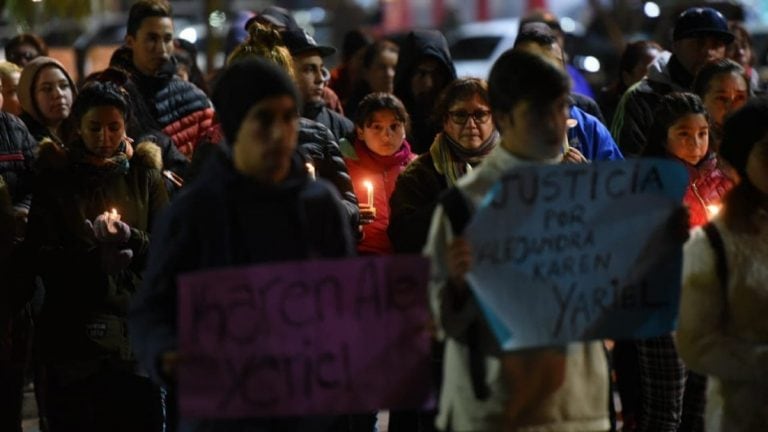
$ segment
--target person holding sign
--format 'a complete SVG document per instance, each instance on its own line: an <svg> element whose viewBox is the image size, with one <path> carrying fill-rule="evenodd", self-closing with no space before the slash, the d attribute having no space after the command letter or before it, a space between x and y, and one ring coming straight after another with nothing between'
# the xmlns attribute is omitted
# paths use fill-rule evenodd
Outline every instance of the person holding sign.
<svg viewBox="0 0 768 432"><path fill-rule="evenodd" d="M35 190L24 248L28 254L29 278L39 275L45 287L45 301L41 311L36 334L42 366L46 377L42 395L50 431L99 430L129 430L160 431L165 426L161 390L149 380L140 368L127 335L127 313L130 301L141 283L150 241L150 226L169 200L161 175L160 150L154 143L142 142L134 147L125 132L130 110L124 91L115 84L95 81L84 85L74 103L71 116L79 136L64 149L49 139L41 144L38 160L40 187Z"/></svg>
<svg viewBox="0 0 768 432"><path fill-rule="evenodd" d="M573 431L607 431L610 426L608 411L608 366L601 342L573 343L563 346L512 352L502 352L466 282L465 275L472 267L472 246L462 235L465 222L473 208L477 208L490 189L509 169L525 165L560 163L568 113L570 81L564 72L539 56L513 50L503 53L491 70L489 82L490 107L501 134L501 142L476 169L458 181L455 200L442 199L435 212L425 252L431 257L433 275L430 290L431 303L440 336L445 339L444 374L437 421L438 429L455 431L522 430Z"/></svg>
<svg viewBox="0 0 768 432"><path fill-rule="evenodd" d="M764 430L768 422L768 288L768 143L768 100L761 98L750 101L725 122L721 154L739 173L742 181L725 196L723 209L705 229L695 229L684 249L683 279L679 326L676 339L680 355L688 367L711 377L707 400L707 431L742 432Z"/></svg>
<svg viewBox="0 0 768 432"><path fill-rule="evenodd" d="M178 196L158 224L143 288L131 311L130 328L137 355L154 380L166 386L174 394L178 369L187 360L178 353L178 303L177 276L198 270L246 266L250 264L351 256L354 252L349 226L338 195L326 181L311 181L300 153L296 152L299 127L299 97L296 87L286 72L271 62L263 59L244 59L230 64L224 71L212 95L226 140L224 156L210 159L194 182L186 186L184 193ZM277 430L326 431L337 421L336 417L270 418L239 419L181 418L180 429L184 431L209 430ZM171 397L170 407L175 408L176 399Z"/></svg>
<svg viewBox="0 0 768 432"><path fill-rule="evenodd" d="M356 126L357 139L353 144L346 140L341 140L341 147L358 200L362 204L360 208L363 237L358 246L358 253L379 255L392 253L392 246L387 234L390 216L389 202L399 175L415 157L406 138L406 133L409 123L409 117L402 102L392 94L378 92L369 94L361 101L357 109Z"/></svg>
<svg viewBox="0 0 768 432"><path fill-rule="evenodd" d="M481 162L499 142L499 135L492 118L486 81L475 78L462 78L454 81L442 92L436 103L434 116L443 126L442 131L435 138L428 152L418 157L398 178L395 189L390 200L391 213L389 226L387 231L395 252L400 253L419 253L425 244L432 215L440 194L445 190L455 185L457 181Z"/></svg>

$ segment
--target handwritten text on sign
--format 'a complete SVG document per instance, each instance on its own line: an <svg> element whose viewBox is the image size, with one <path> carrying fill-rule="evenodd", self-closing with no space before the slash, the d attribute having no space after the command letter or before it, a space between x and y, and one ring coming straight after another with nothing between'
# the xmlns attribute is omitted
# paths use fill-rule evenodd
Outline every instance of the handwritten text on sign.
<svg viewBox="0 0 768 432"><path fill-rule="evenodd" d="M207 271L184 275L179 278L179 305L180 349L186 360L180 376L180 406L183 415L195 418L227 418L368 412L381 408L418 408L429 398L429 337L425 330L428 320L426 289L428 266L424 258L416 256L389 257L297 262Z"/></svg>
<svg viewBox="0 0 768 432"><path fill-rule="evenodd" d="M489 194L468 228L468 235L474 250L474 267L467 277L504 349L508 349L559 344L576 340L648 337L670 331L674 328L679 297L681 252L680 235L669 222L670 217L680 205L687 182L687 174L681 165L672 161L644 159L577 165L564 165L521 168L506 174Z"/></svg>

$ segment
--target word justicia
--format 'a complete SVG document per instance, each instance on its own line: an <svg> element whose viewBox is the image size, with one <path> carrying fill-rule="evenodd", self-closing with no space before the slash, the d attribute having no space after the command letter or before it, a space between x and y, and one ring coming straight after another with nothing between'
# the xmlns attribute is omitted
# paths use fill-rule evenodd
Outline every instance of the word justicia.
<svg viewBox="0 0 768 432"><path fill-rule="evenodd" d="M505 208L511 200L531 205L537 202L551 202L564 199L593 201L605 198L617 199L630 195L663 190L664 186L661 174L657 166L639 162L631 163L615 163L613 170L598 169L598 164L564 169L560 167L543 170L513 172L503 177L498 191L491 202L492 207L499 209Z"/></svg>

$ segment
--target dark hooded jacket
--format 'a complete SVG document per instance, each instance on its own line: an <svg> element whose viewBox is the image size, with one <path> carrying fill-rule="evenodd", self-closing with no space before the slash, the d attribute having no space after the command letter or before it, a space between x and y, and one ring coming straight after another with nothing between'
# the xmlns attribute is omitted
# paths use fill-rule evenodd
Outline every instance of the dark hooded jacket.
<svg viewBox="0 0 768 432"><path fill-rule="evenodd" d="M444 68L447 78L446 85L457 78L455 69L446 39L438 30L414 30L408 34L400 49L394 82L394 93L404 104L411 118L411 131L408 138L413 154L421 154L427 151L442 126L431 120L432 106L424 107L419 105L414 99L411 89L411 79L416 68L423 59L430 57L438 61ZM431 105L436 101L431 101Z"/></svg>
<svg viewBox="0 0 768 432"><path fill-rule="evenodd" d="M139 287L146 260L150 239L149 228L169 200L160 176L159 150L152 144L137 145L126 173L93 169L83 160L82 144L73 143L68 152L49 140L40 144L40 154L36 163L38 181L30 213L26 240L22 248L28 265L27 274L41 276L46 288L46 297L40 318L36 336L42 360L49 366L57 369L59 378L76 381L106 368L133 370L135 364L126 334L126 319L129 301ZM131 228L130 238L124 246L133 250L133 258L127 269L111 274L104 273L101 259L104 245L98 244L85 222L114 207Z"/></svg>
<svg viewBox="0 0 768 432"><path fill-rule="evenodd" d="M263 184L237 173L223 145L220 156L209 158L194 181L178 194L156 228L143 288L131 311L130 332L137 354L155 380L164 381L157 360L162 353L177 350L177 276L191 271L263 263L350 256L354 253L349 226L335 190L323 181L311 181L303 164L303 159L297 152L294 156L288 178L276 185ZM241 430L258 431L289 430L324 431L335 418L286 418L279 419L200 420L183 419L181 431L220 431Z"/></svg>
<svg viewBox="0 0 768 432"><path fill-rule="evenodd" d="M162 132L170 136L176 146L186 157L190 158L197 143L203 134L212 124L214 112L210 100L199 88L175 75L175 63L170 61L154 76L143 75L132 63L132 51L125 46L115 51L110 61L110 66L125 70L140 92L147 107L162 128Z"/></svg>

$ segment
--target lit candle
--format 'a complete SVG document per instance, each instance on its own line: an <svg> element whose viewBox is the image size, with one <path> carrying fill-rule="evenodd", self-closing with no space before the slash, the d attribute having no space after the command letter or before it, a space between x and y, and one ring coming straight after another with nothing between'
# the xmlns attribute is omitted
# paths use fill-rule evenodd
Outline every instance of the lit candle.
<svg viewBox="0 0 768 432"><path fill-rule="evenodd" d="M374 206L374 191L373 186L371 182L367 180L363 182L364 186L367 190L367 206L373 208Z"/></svg>
<svg viewBox="0 0 768 432"><path fill-rule="evenodd" d="M109 211L105 212L107 223L108 224L107 228L109 232L113 234L117 233L117 229L115 228L114 223L121 220L121 215L117 212L115 208L113 208Z"/></svg>
<svg viewBox="0 0 768 432"><path fill-rule="evenodd" d="M309 175L312 180L316 180L316 174L314 165L311 163L307 162L306 165L307 173L308 171Z"/></svg>
<svg viewBox="0 0 768 432"><path fill-rule="evenodd" d="M720 211L722 206L713 204L711 205L707 205L706 208L710 218L712 218L717 215Z"/></svg>

